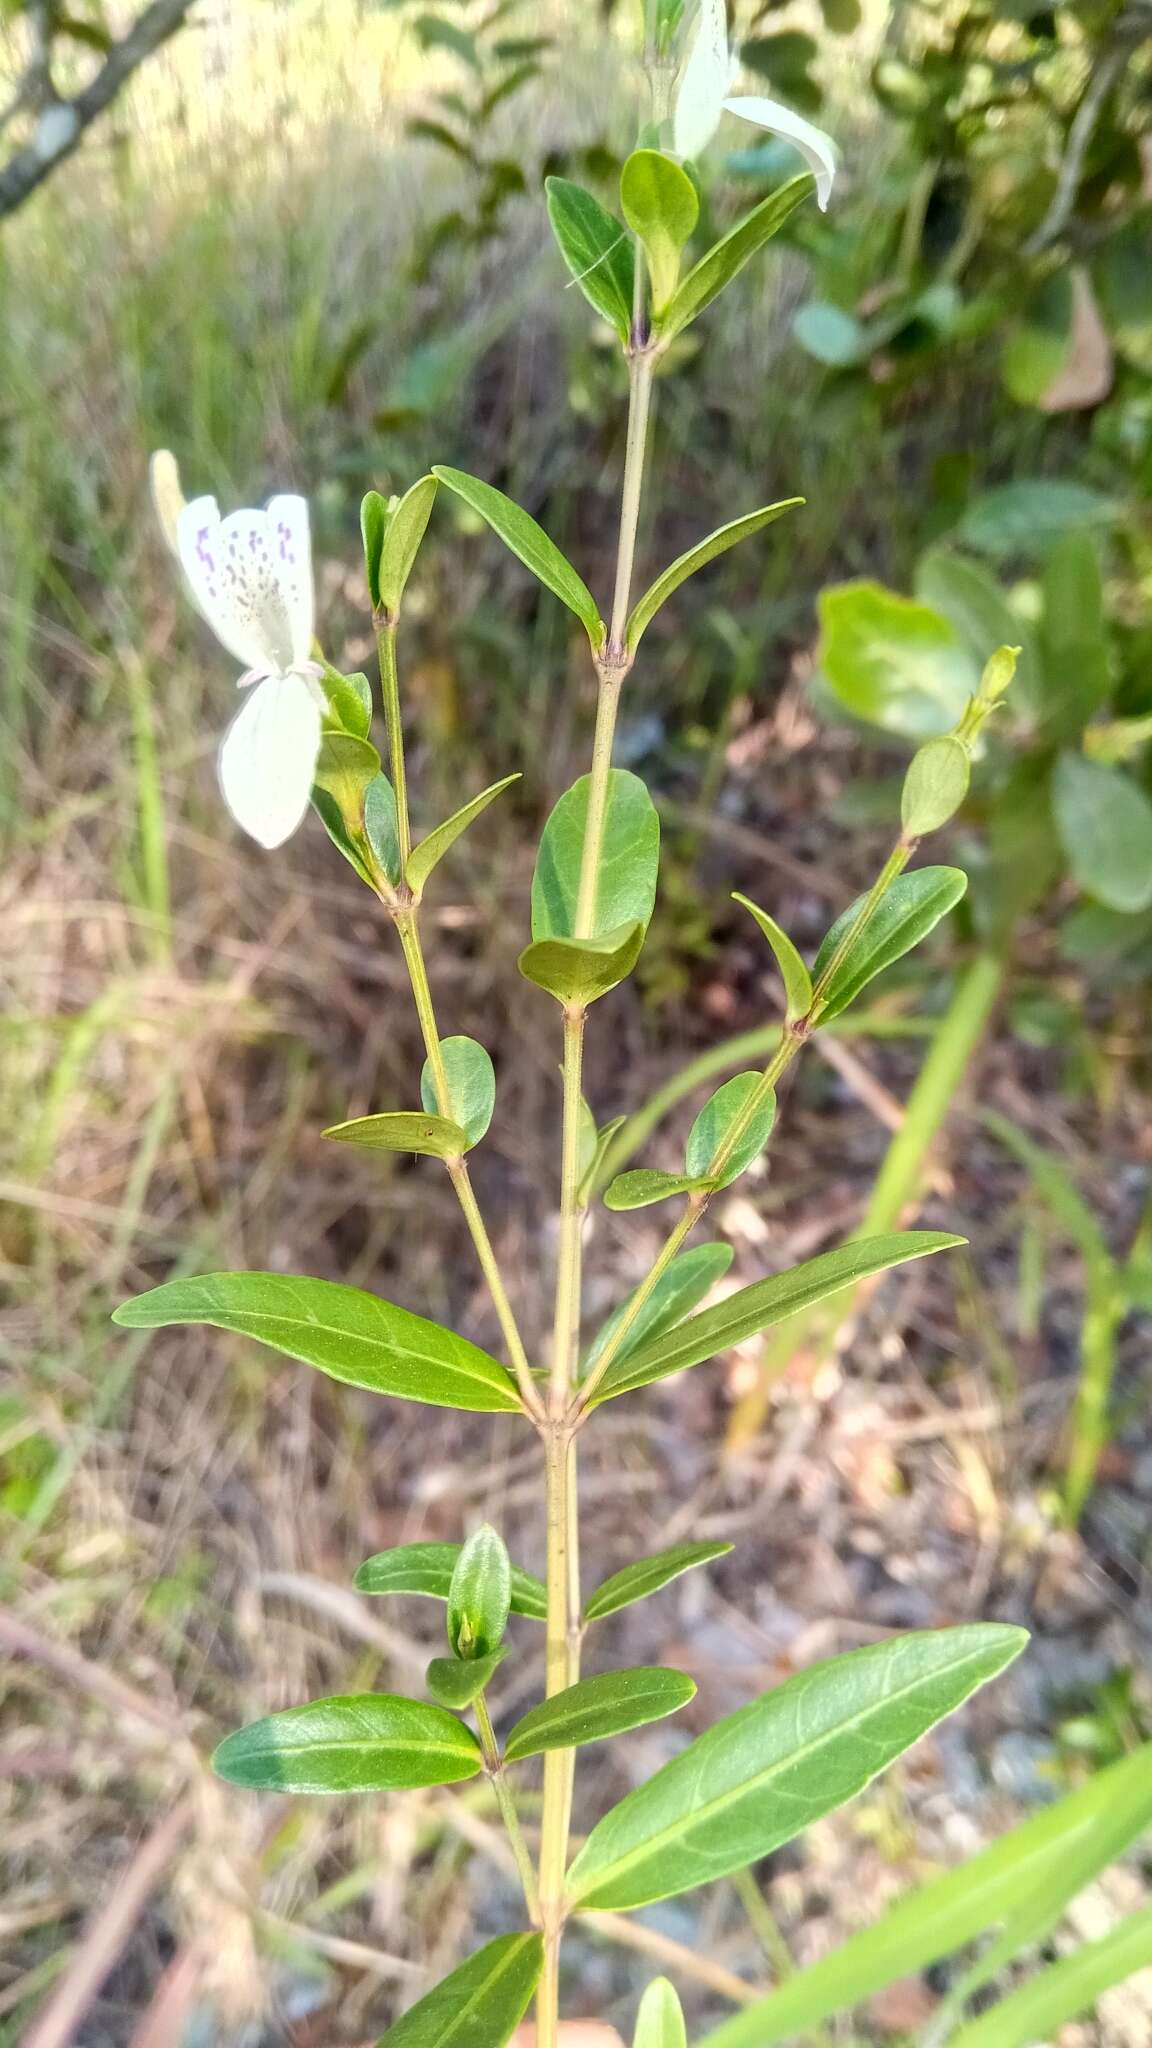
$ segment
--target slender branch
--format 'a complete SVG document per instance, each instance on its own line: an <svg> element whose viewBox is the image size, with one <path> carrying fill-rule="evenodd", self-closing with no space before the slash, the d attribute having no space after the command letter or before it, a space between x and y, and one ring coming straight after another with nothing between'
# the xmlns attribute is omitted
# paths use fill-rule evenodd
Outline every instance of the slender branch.
<svg viewBox="0 0 1152 2048"><path fill-rule="evenodd" d="M73 153L87 129L110 104L139 66L178 30L190 10L193 0L151 0L128 33L111 48L102 67L84 90L71 99L49 98L30 142L14 154L0 172L0 217L15 211L67 156Z"/></svg>
<svg viewBox="0 0 1152 2048"><path fill-rule="evenodd" d="M397 624L396 619L387 617L377 621L377 641L383 706L396 804L401 875L405 870L411 849L411 836L405 758L399 695L396 636Z"/></svg>
<svg viewBox="0 0 1152 2048"><path fill-rule="evenodd" d="M524 1405L537 1423L543 1419L543 1407L498 1260L474 1192L465 1159L452 1157L445 1162L490 1293ZM405 906L392 911L408 970L416 1009L431 1071L439 1113L451 1117L447 1077L415 907Z"/></svg>
<svg viewBox="0 0 1152 2048"><path fill-rule="evenodd" d="M535 1870L519 1820L485 1698L481 1692L474 1704L485 1770L490 1780L520 1877L529 1914L534 1924L539 1925L540 1915L539 1895Z"/></svg>

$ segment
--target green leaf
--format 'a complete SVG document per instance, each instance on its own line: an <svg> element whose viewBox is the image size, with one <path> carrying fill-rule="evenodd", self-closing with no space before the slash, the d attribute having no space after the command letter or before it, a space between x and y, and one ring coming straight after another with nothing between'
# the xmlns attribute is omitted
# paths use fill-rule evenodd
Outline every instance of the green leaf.
<svg viewBox="0 0 1152 2048"><path fill-rule="evenodd" d="M727 1541L679 1545L632 1563L603 1582L588 1599L584 1614L585 1623L604 1618L646 1598L689 1570L730 1552L734 1546Z"/></svg>
<svg viewBox="0 0 1152 2048"><path fill-rule="evenodd" d="M1110 231L1096 262L1096 280L1109 334L1119 354L1143 375L1152 375L1152 282L1148 262L1148 233L1152 215L1146 208L1123 228Z"/></svg>
<svg viewBox="0 0 1152 2048"><path fill-rule="evenodd" d="M605 1673L579 1681L542 1702L519 1721L509 1735L504 1749L505 1762L513 1762L554 1749L565 1749L601 1740L663 1718L685 1705L697 1693L694 1681L684 1674L658 1667L644 1667Z"/></svg>
<svg viewBox="0 0 1152 2048"><path fill-rule="evenodd" d="M652 1338L675 1326L700 1302L731 1266L734 1249L726 1244L704 1244L675 1256L631 1323L619 1356L625 1356L646 1338ZM631 1306L631 1295L612 1313L595 1336L584 1364L585 1375L593 1368Z"/></svg>
<svg viewBox="0 0 1152 2048"><path fill-rule="evenodd" d="M815 180L809 172L799 175L769 196L701 258L680 284L659 326L662 338L669 341L699 315L733 279L756 252L775 235L799 203L815 191Z"/></svg>
<svg viewBox="0 0 1152 2048"><path fill-rule="evenodd" d="M543 1937L537 1933L522 1933L499 1938L489 1943L404 2014L377 2044L377 2048L503 2048L524 2015L539 1979L543 1957Z"/></svg>
<svg viewBox="0 0 1152 2048"><path fill-rule="evenodd" d="M366 885L371 888L375 886L372 875L362 853L348 833L338 805L326 791L314 787L312 793L312 807L321 820L330 839Z"/></svg>
<svg viewBox="0 0 1152 2048"><path fill-rule="evenodd" d="M424 13L411 24L423 50L445 49L478 71L482 68L474 37L455 24L439 16Z"/></svg>
<svg viewBox="0 0 1152 2048"><path fill-rule="evenodd" d="M533 942L519 955L518 968L525 978L563 1002L592 1002L611 990L631 972L643 947L646 927L639 923L619 925L599 939L582 940L557 938Z"/></svg>
<svg viewBox="0 0 1152 2048"><path fill-rule="evenodd" d="M965 894L968 877L958 868L929 866L896 877L858 939L841 962L820 1002L817 1020L825 1024L849 1006L869 982L922 941ZM865 900L862 896L841 915L823 941L814 962L813 975L817 984L859 914Z"/></svg>
<svg viewBox="0 0 1152 2048"><path fill-rule="evenodd" d="M917 751L907 769L901 795L901 823L904 836L914 839L941 829L959 810L968 793L971 769L968 748L953 735L941 735L924 743Z"/></svg>
<svg viewBox="0 0 1152 2048"><path fill-rule="evenodd" d="M398 886L401 880L401 862L395 793L387 776L380 772L369 785L364 798L364 823L366 839L381 869L393 886Z"/></svg>
<svg viewBox="0 0 1152 2048"><path fill-rule="evenodd" d="M1001 373L1007 393L1020 405L1039 406L1066 366L1073 349L1074 286L1071 271L1062 268L1041 282L1028 298L1019 317L1006 336L1001 362Z"/></svg>
<svg viewBox="0 0 1152 2048"><path fill-rule="evenodd" d="M482 480L455 469L436 465L432 474L479 514L527 568L577 616L585 627L594 652L601 651L607 632L590 591L559 549L536 521L502 492Z"/></svg>
<svg viewBox="0 0 1152 2048"><path fill-rule="evenodd" d="M426 881L445 853L468 827L503 791L520 778L520 773L516 772L497 781L468 802L412 849L406 867L406 881L418 901Z"/></svg>
<svg viewBox="0 0 1152 2048"><path fill-rule="evenodd" d="M586 1101L582 1106L588 1120L582 1126L581 1178L578 1194L578 1206L586 1207L594 1194L604 1159L614 1138L628 1119L622 1115L612 1119L599 1130Z"/></svg>
<svg viewBox="0 0 1152 2048"><path fill-rule="evenodd" d="M365 804L368 790L382 774L379 752L369 742L346 732L328 730L323 735L314 773L314 789L323 792L335 806L346 839L354 848L365 832Z"/></svg>
<svg viewBox="0 0 1152 2048"><path fill-rule="evenodd" d="M326 1138L367 1148L447 1158L460 1157L468 1147L467 1136L457 1124L436 1115L412 1112L394 1112L371 1115L347 1121L325 1129L322 1134Z"/></svg>
<svg viewBox="0 0 1152 2048"><path fill-rule="evenodd" d="M706 2036L698 2048L770 2048L820 2026L826 2019L862 2003L891 1982L923 1970L1000 1926L1006 1933L995 1945L1000 1964L1043 1935L1070 1900L1152 1824L1152 1743L1146 1746L1097 1774L1075 1792L1036 1813L968 1861L905 1894L881 1919L798 1973L773 1994L731 2018ZM986 1978L988 1956L982 1956L978 1970Z"/></svg>
<svg viewBox="0 0 1152 2048"><path fill-rule="evenodd" d="M633 151L624 164L620 182L620 200L625 219L644 247L648 262L654 315L658 321L676 288L681 266L681 254L696 226L699 214L699 200L693 182L677 162L655 149L641 148Z"/></svg>
<svg viewBox="0 0 1152 2048"><path fill-rule="evenodd" d="M956 725L979 681L979 666L948 620L928 606L903 597L870 580L864 579L825 588L817 600L822 636L817 660L833 692L853 715L879 727L918 741L948 731Z"/></svg>
<svg viewBox="0 0 1152 2048"><path fill-rule="evenodd" d="M553 233L570 275L594 309L613 326L625 346L630 339L634 286L634 249L622 224L589 193L573 181L554 176L545 180L548 213Z"/></svg>
<svg viewBox="0 0 1152 2048"><path fill-rule="evenodd" d="M495 1672L507 1654L507 1648L501 1647L484 1656L464 1660L458 1657L444 1657L431 1660L426 1671L427 1689L439 1703L447 1708L460 1711L470 1706L486 1688Z"/></svg>
<svg viewBox="0 0 1152 2048"><path fill-rule="evenodd" d="M590 1000L616 985L629 972L639 954L655 900L659 861L660 820L642 780L625 770L613 769L609 776L600 862L590 930L586 938L576 939L575 930L591 778L583 776L557 801L545 826L537 856L532 887L532 943L520 958L521 973L562 1000Z"/></svg>
<svg viewBox="0 0 1152 2048"><path fill-rule="evenodd" d="M786 1273L756 1282L613 1362L592 1400L597 1403L703 1362L841 1290L891 1267L965 1243L961 1237L937 1232L894 1232L855 1240L806 1262Z"/></svg>
<svg viewBox="0 0 1152 2048"><path fill-rule="evenodd" d="M469 1729L442 1708L400 1696L371 1693L325 1699L277 1713L251 1724L226 1738L213 1753L212 1767L220 1778L248 1788L306 1794L346 1793L455 1783L476 1776L483 1764L479 1744Z"/></svg>
<svg viewBox="0 0 1152 2048"><path fill-rule="evenodd" d="M806 964L792 941L776 921L744 895L735 891L732 899L750 912L773 951L784 985L787 1004L786 1018L789 1023L808 1014L812 1001L812 982Z"/></svg>
<svg viewBox="0 0 1152 2048"><path fill-rule="evenodd" d="M642 780L627 770L612 769L609 778L599 870L590 936L600 939L635 921L646 927L652 914L657 887L660 833L658 813ZM532 885L532 939L575 938L581 866L587 822L591 777L581 777L560 797L547 820L538 850Z"/></svg>
<svg viewBox="0 0 1152 2048"><path fill-rule="evenodd" d="M744 1171L767 1145L776 1117L776 1096L770 1089L747 1127L733 1145L731 1135L761 1088L763 1078L760 1072L750 1071L732 1077L715 1091L693 1122L686 1145L685 1164L687 1174L711 1178L717 1187L726 1187ZM724 1164L717 1170L714 1163L723 1148L725 1152Z"/></svg>
<svg viewBox="0 0 1152 2048"><path fill-rule="evenodd" d="M832 303L814 300L801 307L793 319L793 334L800 346L815 360L830 368L849 368L865 360L871 352L872 344L868 329L848 312Z"/></svg>
<svg viewBox="0 0 1152 2048"><path fill-rule="evenodd" d="M1051 744L1075 744L1088 720L1105 705L1111 693L1112 679L1105 600L1098 547L1090 536L1080 531L1056 541L1044 569L1041 641L1043 649L1042 688L1036 722L1043 740Z"/></svg>
<svg viewBox="0 0 1152 2048"><path fill-rule="evenodd" d="M606 1207L617 1212L635 1210L679 1194L689 1194L711 1188L716 1184L707 1176L676 1175L654 1169L635 1169L616 1176L605 1192L603 1199Z"/></svg>
<svg viewBox="0 0 1152 2048"><path fill-rule="evenodd" d="M493 1063L486 1049L469 1037L460 1035L441 1040L440 1049L448 1087L448 1108L452 1121L464 1131L468 1147L476 1145L486 1135L494 1111L496 1085ZM426 1061L421 1074L421 1100L429 1114L437 1112L438 1103L430 1062Z"/></svg>
<svg viewBox="0 0 1152 2048"><path fill-rule="evenodd" d="M1053 2039L1064 2023L1090 2011L1105 1991L1148 1966L1152 1950L1152 1904L1126 1918L1105 1938L1088 1944L1043 1971L951 2037L951 2048L1034 2048L1035 2043Z"/></svg>
<svg viewBox="0 0 1152 2048"><path fill-rule="evenodd" d="M371 1595L412 1594L448 1600L452 1576L463 1545L431 1542L401 1546L366 1559L357 1570L354 1581L357 1590ZM512 1565L510 1573L510 1611L539 1620L547 1619L547 1591L542 1581Z"/></svg>
<svg viewBox="0 0 1152 2048"><path fill-rule="evenodd" d="M1070 478L1021 479L981 493L969 503L956 528L956 537L977 551L996 559L1020 556L1032 559L1043 556L1059 539L1074 530L1098 529L1115 524L1120 509L1116 501Z"/></svg>
<svg viewBox="0 0 1152 2048"><path fill-rule="evenodd" d="M1131 914L1152 905L1152 804L1137 783L1124 772L1073 753L1063 753L1057 762L1052 783L1053 818L1073 877L1086 892L1113 909Z"/></svg>
<svg viewBox="0 0 1152 2048"><path fill-rule="evenodd" d="M788 511L804 504L804 498L795 497L759 509L723 525L676 559L654 582L633 607L626 626L625 643L630 653L634 653L648 624L666 601L691 575L747 537L759 531Z"/></svg>
<svg viewBox="0 0 1152 2048"><path fill-rule="evenodd" d="M633 2039L633 2048L688 2048L684 2016L675 1990L666 1978L657 1978L647 1986L640 2003Z"/></svg>
<svg viewBox="0 0 1152 2048"><path fill-rule="evenodd" d="M427 527L438 489L437 479L431 473L421 478L405 492L391 510L383 537L377 563L376 592L374 600L389 621L394 621L399 616L403 594Z"/></svg>
<svg viewBox="0 0 1152 2048"><path fill-rule="evenodd" d="M465 1339L428 1320L361 1290L324 1280L267 1273L222 1273L168 1282L118 1307L112 1319L123 1327L152 1329L174 1325L207 1325L252 1338L298 1360L314 1366L336 1380L382 1394L475 1412L516 1412L521 1406L512 1377L495 1359Z"/></svg>
<svg viewBox="0 0 1152 2048"><path fill-rule="evenodd" d="M457 1658L486 1658L500 1647L511 1606L511 1569L507 1549L497 1531L484 1523L464 1542L454 1568L448 1594L446 1625L450 1644Z"/></svg>
<svg viewBox="0 0 1152 2048"><path fill-rule="evenodd" d="M998 1624L911 1633L816 1665L717 1724L611 1810L593 1829L569 1870L568 1894L577 1908L631 1909L679 1893L755 1862L849 1799L885 1767L1017 1656L1028 1639L1023 1630Z"/></svg>
<svg viewBox="0 0 1152 2048"><path fill-rule="evenodd" d="M333 722L337 729L357 739L366 739L370 730L372 714L372 694L366 676L360 671L346 676L327 666L322 681L322 687L328 701L329 719L324 722L330 727Z"/></svg>
<svg viewBox="0 0 1152 2048"><path fill-rule="evenodd" d="M361 503L361 529L369 594L373 610L380 606L380 590L379 575L381 555L390 517L389 502L379 492L372 490L365 494Z"/></svg>

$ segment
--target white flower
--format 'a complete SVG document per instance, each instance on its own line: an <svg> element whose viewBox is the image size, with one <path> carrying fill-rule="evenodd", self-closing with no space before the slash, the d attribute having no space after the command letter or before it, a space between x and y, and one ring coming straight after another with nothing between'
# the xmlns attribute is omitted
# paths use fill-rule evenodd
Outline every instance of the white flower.
<svg viewBox="0 0 1152 2048"><path fill-rule="evenodd" d="M183 503L172 457L163 451L152 463L153 490L164 530L177 556L195 604L225 649L245 666L238 686L252 691L223 738L218 761L220 784L228 808L240 826L268 850L279 846L297 829L307 811L321 739L323 697L316 680L324 672L311 657L314 626L314 601L308 507L302 496L273 496L265 509L242 509L222 519L215 498L205 496Z"/></svg>
<svg viewBox="0 0 1152 2048"><path fill-rule="evenodd" d="M679 82L673 116L673 147L679 157L698 157L715 132L725 109L791 142L806 159L816 179L817 199L822 210L826 209L836 168L836 156L829 136L784 105L767 97L730 97L736 67L728 45L725 0L701 0L695 35Z"/></svg>

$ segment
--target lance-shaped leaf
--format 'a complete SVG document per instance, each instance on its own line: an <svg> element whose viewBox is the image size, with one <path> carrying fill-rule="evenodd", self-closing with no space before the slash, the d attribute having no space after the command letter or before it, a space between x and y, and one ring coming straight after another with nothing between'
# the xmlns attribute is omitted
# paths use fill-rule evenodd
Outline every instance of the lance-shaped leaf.
<svg viewBox="0 0 1152 2048"><path fill-rule="evenodd" d="M447 1600L456 1563L463 1548L462 1544L427 1542L400 1546L364 1560L355 1574L354 1583L358 1590L371 1595L412 1594ZM547 1591L542 1581L513 1565L510 1571L510 1608L515 1613L543 1621L547 1616Z"/></svg>
<svg viewBox="0 0 1152 2048"><path fill-rule="evenodd" d="M484 1656L474 1658L442 1657L431 1660L426 1670L426 1684L434 1699L447 1708L460 1711L471 1705L486 1688L495 1672L507 1654L507 1648L501 1647Z"/></svg>
<svg viewBox="0 0 1152 2048"><path fill-rule="evenodd" d="M480 515L528 569L579 618L586 630L594 652L600 652L607 632L590 591L567 559L535 519L502 492L482 480L452 468L436 465L433 474Z"/></svg>
<svg viewBox="0 0 1152 2048"><path fill-rule="evenodd" d="M507 1550L496 1529L484 1523L464 1542L454 1568L448 1595L446 1623L448 1636L455 1655L460 1658L487 1658L501 1643L511 1605L511 1569Z"/></svg>
<svg viewBox="0 0 1152 2048"><path fill-rule="evenodd" d="M693 182L677 162L655 149L639 148L625 161L620 180L621 207L628 225L642 243L647 257L654 315L660 317L673 293L680 274L681 252L694 231L699 215L699 202Z"/></svg>
<svg viewBox="0 0 1152 2048"><path fill-rule="evenodd" d="M671 1983L666 1978L657 1978L647 1986L640 2003L633 2040L633 2048L687 2048L685 2021L678 1997Z"/></svg>
<svg viewBox="0 0 1152 2048"><path fill-rule="evenodd" d="M484 1137L490 1125L495 1103L495 1073L491 1058L485 1048L468 1036L459 1035L442 1040L440 1048L448 1089L448 1111L451 1120L465 1132L468 1147L474 1146ZM436 1112L439 1107L435 1082L430 1062L426 1061L421 1074L421 1099L427 1111Z"/></svg>
<svg viewBox="0 0 1152 2048"><path fill-rule="evenodd" d="M426 530L438 488L436 477L427 474L410 487L391 508L376 557L375 590L372 586L372 571L369 567L369 584L374 603L393 621L398 616L405 588ZM368 559L368 534L365 528L365 552Z"/></svg>
<svg viewBox="0 0 1152 2048"><path fill-rule="evenodd" d="M804 498L794 497L757 510L723 525L676 559L653 583L634 606L626 625L625 642L630 652L634 653L646 628L656 613L681 584L697 571L745 538L759 531L789 510L804 504Z"/></svg>
<svg viewBox="0 0 1152 2048"><path fill-rule="evenodd" d="M528 2007L540 1975L543 1956L543 1937L537 1933L524 1933L500 1937L489 1943L406 2012L377 2043L377 2048L504 2048Z"/></svg>
<svg viewBox="0 0 1152 2048"><path fill-rule="evenodd" d="M895 1232L853 1241L801 1264L787 1273L756 1282L682 1322L674 1330L645 1343L612 1364L592 1399L595 1404L702 1362L865 1278L906 1262L963 1244L964 1238L937 1232Z"/></svg>
<svg viewBox="0 0 1152 2048"><path fill-rule="evenodd" d="M1104 1992L1147 1966L1152 1955L1152 1904L1124 1919L1111 1933L1042 1970L1037 1976L951 2036L951 2048L1034 2048L1034 2044L1054 2039L1065 2023L1090 2011Z"/></svg>
<svg viewBox="0 0 1152 2048"><path fill-rule="evenodd" d="M614 1211L630 1211L681 1194L698 1192L710 1189L717 1184L707 1176L676 1175L656 1169L634 1169L615 1177L603 1195L605 1206Z"/></svg>
<svg viewBox="0 0 1152 2048"><path fill-rule="evenodd" d="M972 1972L980 1980L1047 1932L1071 1899L1152 1825L1152 1744L1146 1744L1053 1805L1045 1807L968 1861L907 1893L879 1920L795 1975L770 1996L729 2019L705 2037L699 2048L772 2048L821 2025L828 2017L859 2005L892 1982L927 1968L999 1927L1003 1931Z"/></svg>
<svg viewBox="0 0 1152 2048"><path fill-rule="evenodd" d="M1027 1640L1025 1631L1004 1625L978 1625L909 1634L816 1665L715 1725L596 1824L568 1873L568 1897L577 1908L629 1909L688 1890L760 1859L854 1795L881 1770L1017 1656Z"/></svg>
<svg viewBox="0 0 1152 2048"><path fill-rule="evenodd" d="M371 888L375 886L371 872L362 852L348 833L339 805L327 791L314 785L311 799L313 808L321 820L330 839L365 884Z"/></svg>
<svg viewBox="0 0 1152 2048"><path fill-rule="evenodd" d="M725 1244L703 1244L678 1255L667 1268L632 1321L618 1355L624 1356L641 1342L672 1328L694 1309L731 1266L734 1249ZM595 1336L584 1363L585 1374L594 1366L631 1307L631 1295L607 1319Z"/></svg>
<svg viewBox="0 0 1152 2048"><path fill-rule="evenodd" d="M609 775L598 868L587 936L577 936L576 929L591 780L582 776L556 803L545 826L537 856L532 885L532 944L520 958L521 972L565 1001L602 994L624 977L636 961L655 902L659 862L660 820L644 783L630 772L613 768Z"/></svg>
<svg viewBox="0 0 1152 2048"><path fill-rule="evenodd" d="M776 921L744 895L734 891L733 899L752 915L772 950L784 984L787 1007L787 1022L806 1016L812 1001L812 982L807 966L793 942Z"/></svg>
<svg viewBox="0 0 1152 2048"><path fill-rule="evenodd" d="M812 175L803 173L770 195L700 259L681 282L660 322L661 339L669 340L696 318L721 292L760 248L778 232L795 208L816 189Z"/></svg>
<svg viewBox="0 0 1152 2048"><path fill-rule="evenodd" d="M697 1687L688 1675L658 1667L644 1667L605 1673L583 1679L540 1703L516 1724L505 1743L505 1761L512 1762L548 1751L588 1744L661 1719L683 1707L695 1694Z"/></svg>
<svg viewBox="0 0 1152 2048"><path fill-rule="evenodd" d="M112 1320L128 1328L156 1328L174 1325L207 1325L246 1336L325 1372L329 1377L373 1392L476 1412L514 1412L521 1406L513 1379L499 1362L467 1340L422 1317L358 1289L318 1279L259 1273L222 1273L171 1281L117 1308Z"/></svg>
<svg viewBox="0 0 1152 2048"><path fill-rule="evenodd" d="M321 1134L326 1138L371 1149L449 1158L461 1156L468 1148L467 1134L454 1122L433 1114L410 1112L393 1112L372 1115L350 1120L328 1128Z"/></svg>
<svg viewBox="0 0 1152 2048"><path fill-rule="evenodd" d="M637 922L616 926L599 938L578 939L558 937L533 942L519 955L518 966L524 977L562 1002L590 1002L606 994L632 971L644 944L645 926Z"/></svg>
<svg viewBox="0 0 1152 2048"><path fill-rule="evenodd" d="M483 1764L479 1744L469 1729L441 1707L399 1696L371 1693L324 1699L268 1716L228 1736L217 1748L211 1761L216 1774L232 1783L251 1788L306 1794L346 1793L455 1783L477 1775Z"/></svg>
<svg viewBox="0 0 1152 2048"><path fill-rule="evenodd" d="M733 1077L715 1091L694 1120L686 1145L685 1164L687 1174L712 1178L716 1187L726 1187L748 1167L768 1142L775 1121L776 1101L774 1090L763 1091L763 1075L751 1070ZM749 1118L748 1112L754 1101L758 1105Z"/></svg>
<svg viewBox="0 0 1152 2048"><path fill-rule="evenodd" d="M1133 915L1152 905L1152 802L1136 781L1122 770L1067 751L1057 760L1052 783L1053 817L1073 878L1085 891L1113 909Z"/></svg>
<svg viewBox="0 0 1152 2048"><path fill-rule="evenodd" d="M708 1542L676 1546L630 1564L603 1582L590 1597L583 1616L586 1622L604 1618L649 1596L691 1569L729 1553L734 1548L730 1542Z"/></svg>
<svg viewBox="0 0 1152 2048"><path fill-rule="evenodd" d="M586 190L570 180L554 176L545 181L548 215L561 254L572 278L594 309L613 326L625 346L630 338L634 289L634 248L622 224Z"/></svg>
<svg viewBox="0 0 1152 2048"><path fill-rule="evenodd" d="M401 863L395 792L387 776L381 772L369 785L364 797L364 817L365 835L382 872L395 887L401 881Z"/></svg>
<svg viewBox="0 0 1152 2048"><path fill-rule="evenodd" d="M949 867L925 867L895 878L870 919L837 968L819 1004L819 1022L826 1023L846 1009L869 982L921 942L962 898L968 885L963 871ZM822 943L814 962L813 977L817 984L855 922L866 899L862 896L837 920Z"/></svg>
<svg viewBox="0 0 1152 2048"><path fill-rule="evenodd" d="M382 779L380 755L371 743L346 732L330 730L324 733L314 773L313 798L334 841L354 866L364 866L358 844L364 837L367 793L377 779Z"/></svg>
<svg viewBox="0 0 1152 2048"><path fill-rule="evenodd" d="M418 901L431 873L448 850L477 817L506 789L521 777L518 772L501 779L481 792L430 833L411 850L405 872L408 884Z"/></svg>

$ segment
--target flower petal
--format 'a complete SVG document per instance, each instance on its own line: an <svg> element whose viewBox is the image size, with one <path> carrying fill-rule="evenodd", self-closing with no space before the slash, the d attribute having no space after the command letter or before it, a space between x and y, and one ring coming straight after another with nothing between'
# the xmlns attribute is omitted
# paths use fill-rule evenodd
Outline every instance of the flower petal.
<svg viewBox="0 0 1152 2048"><path fill-rule="evenodd" d="M837 165L834 146L827 134L784 105L766 97L727 97L722 104L727 110L781 137L794 145L805 158L816 179L817 197L821 211L826 209Z"/></svg>
<svg viewBox="0 0 1152 2048"><path fill-rule="evenodd" d="M151 456L149 467L149 478L153 505L166 542L173 553L179 557L177 533L179 518L185 506L176 459L168 449L160 449Z"/></svg>
<svg viewBox="0 0 1152 2048"><path fill-rule="evenodd" d="M673 147L677 155L693 159L703 151L718 126L727 93L732 81L733 65L728 45L725 0L701 0L698 22L676 94L673 117Z"/></svg>
<svg viewBox="0 0 1152 2048"><path fill-rule="evenodd" d="M284 672L293 665L293 628L276 567L274 538L265 511L243 510L220 519L214 498L200 498L185 506L178 519L177 538L180 559L198 608L224 647L247 668Z"/></svg>
<svg viewBox="0 0 1152 2048"><path fill-rule="evenodd" d="M268 676L251 690L223 739L218 762L220 785L228 808L241 827L269 851L279 846L298 828L307 810L321 738L321 715L307 678L292 674Z"/></svg>
<svg viewBox="0 0 1152 2048"><path fill-rule="evenodd" d="M270 499L267 506L267 519L273 545L274 564L290 625L292 640L292 666L298 668L311 659L315 620L308 500L298 494L283 494Z"/></svg>

